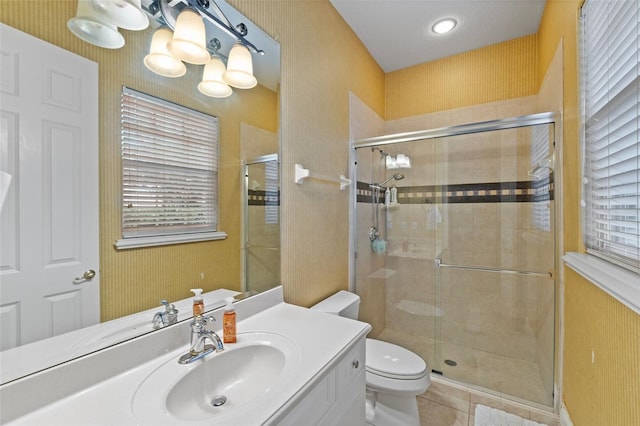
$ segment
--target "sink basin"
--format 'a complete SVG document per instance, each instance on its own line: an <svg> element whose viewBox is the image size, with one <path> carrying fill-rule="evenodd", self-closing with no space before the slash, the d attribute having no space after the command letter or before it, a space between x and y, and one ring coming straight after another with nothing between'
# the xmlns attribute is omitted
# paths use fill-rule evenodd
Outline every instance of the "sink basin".
<svg viewBox="0 0 640 426"><path fill-rule="evenodd" d="M210 414L214 415L243 405L268 392L281 374L285 364L285 357L283 352L271 346L263 345L251 345L220 353L217 357L212 357L190 371L175 384L168 394L166 401L166 407L169 413L182 419L191 420L199 419L204 415Z"/></svg>
<svg viewBox="0 0 640 426"><path fill-rule="evenodd" d="M178 364L177 359L187 348L174 352L171 357L149 375L140 385L136 391L133 400L133 411L137 418L146 424L169 423L172 418L178 423L182 421L218 421L228 416L236 417L267 403L270 397L294 375L299 363L297 346L287 338L273 333L258 332L238 334L238 343L225 345L225 351L218 353L213 353L189 365Z"/></svg>

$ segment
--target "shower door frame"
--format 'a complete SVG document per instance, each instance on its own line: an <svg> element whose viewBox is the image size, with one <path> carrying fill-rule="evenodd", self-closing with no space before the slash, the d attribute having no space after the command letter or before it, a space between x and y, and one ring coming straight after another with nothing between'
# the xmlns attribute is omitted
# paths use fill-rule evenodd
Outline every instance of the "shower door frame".
<svg viewBox="0 0 640 426"><path fill-rule="evenodd" d="M456 125L424 130L398 133L355 140L351 142L349 156L351 168L350 175L352 182L357 182L356 150L362 148L372 148L380 146L407 142L424 141L454 136L526 127L547 124L553 124L554 139L551 157L551 168L554 174L555 202L554 217L555 237L554 271L555 300L554 351L554 388L552 409L557 412L561 401L562 377L562 364L563 318L562 311L563 301L561 287L564 283L560 257L563 252L563 202L562 191L563 183L562 168L556 166L562 164L562 118L560 113L552 112L538 113L493 120ZM356 245L357 231L356 220L357 196L356 185L352 185L350 191L350 216L352 232L349 238L350 242L349 271L349 290L356 293ZM489 389L481 388L486 391L491 392Z"/></svg>

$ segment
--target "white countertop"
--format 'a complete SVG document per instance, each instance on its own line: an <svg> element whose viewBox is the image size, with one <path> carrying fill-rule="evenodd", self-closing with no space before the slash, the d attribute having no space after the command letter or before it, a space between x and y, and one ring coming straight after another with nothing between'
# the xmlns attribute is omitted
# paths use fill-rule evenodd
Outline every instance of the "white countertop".
<svg viewBox="0 0 640 426"><path fill-rule="evenodd" d="M46 339L6 350L0 352L0 383L6 383L32 373L43 370L70 360L144 334L153 331L152 320L156 312L165 311L163 305L150 309L105 322L86 327ZM219 289L202 294L206 310L214 309L223 305L224 298L236 295L240 292L224 289ZM179 301L171 302L179 310L178 320L184 320L192 316L192 298L187 298Z"/></svg>
<svg viewBox="0 0 640 426"><path fill-rule="evenodd" d="M371 327L367 324L284 303L279 303L243 320L239 317L237 325L238 333L249 332L260 332L277 333L295 342L299 352L299 366L294 377L281 386L278 393L270 396L267 408L258 404L255 409L249 408L231 419L225 418L224 425L250 425L269 424L276 415L287 409L293 398L301 392L336 359L338 355L368 333ZM132 407L133 396L140 383L159 366L173 358L177 359L189 347L182 345L176 349L94 384L18 418L7 424L16 425L100 425L158 424L157 416L152 420L134 414ZM183 421L166 415L164 424L203 424L196 421ZM144 343L142 338L121 344L125 349L128 344L131 350L142 350L139 345ZM86 361L78 367L77 375L82 375L87 367L92 368ZM95 356L93 368L100 368L101 359L98 352ZM184 324L180 332L189 333L188 323ZM157 339L159 333L154 333Z"/></svg>

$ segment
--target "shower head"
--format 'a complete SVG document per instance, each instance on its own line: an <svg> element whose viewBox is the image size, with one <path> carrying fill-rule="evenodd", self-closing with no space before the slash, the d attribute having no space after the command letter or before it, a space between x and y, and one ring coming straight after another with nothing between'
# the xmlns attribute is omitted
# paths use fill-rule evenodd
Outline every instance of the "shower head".
<svg viewBox="0 0 640 426"><path fill-rule="evenodd" d="M394 174L378 185L382 187L383 186L388 182L392 180L392 179L397 181L403 179L404 179L405 175L402 173L396 173Z"/></svg>

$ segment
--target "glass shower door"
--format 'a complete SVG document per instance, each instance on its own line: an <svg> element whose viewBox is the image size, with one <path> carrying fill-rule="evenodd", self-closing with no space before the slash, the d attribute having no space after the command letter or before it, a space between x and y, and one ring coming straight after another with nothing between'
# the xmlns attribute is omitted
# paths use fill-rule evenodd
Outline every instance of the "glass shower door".
<svg viewBox="0 0 640 426"><path fill-rule="evenodd" d="M437 140L438 160L437 206L441 219L441 233L436 243L434 266L436 300L442 314L438 319L433 369L446 377L509 395L549 406L553 404L554 364L555 301L555 253L553 181L550 165L553 152L553 124L534 126L455 136Z"/></svg>
<svg viewBox="0 0 640 426"><path fill-rule="evenodd" d="M244 238L243 251L244 291L251 293L262 292L280 284L280 243L279 220L279 165L277 153L258 158L244 164Z"/></svg>

